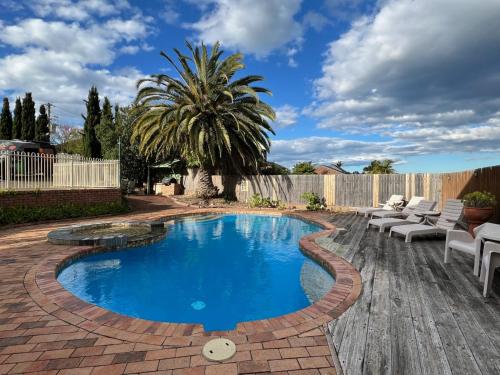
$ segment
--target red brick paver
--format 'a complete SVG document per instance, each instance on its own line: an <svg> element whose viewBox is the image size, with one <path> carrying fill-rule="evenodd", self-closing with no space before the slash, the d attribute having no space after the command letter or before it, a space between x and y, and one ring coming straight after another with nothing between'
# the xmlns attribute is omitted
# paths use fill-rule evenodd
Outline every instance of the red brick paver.
<svg viewBox="0 0 500 375"><path fill-rule="evenodd" d="M306 374L334 374L335 371L324 333L324 324L340 315L355 301L361 291L361 280L359 274L349 263L324 250L315 243L314 238L332 233L334 229L330 224L319 221L315 215L291 213L323 224L325 231L301 238L300 245L303 251L336 276L335 286L322 300L302 310L280 317L253 322L240 323L235 330L223 332L205 332L201 325L151 322L122 316L83 302L62 288L55 278L58 265L79 253L97 251L90 248L51 245L46 242L47 231L69 223L62 223L14 227L0 232L0 273L2 277L0 284L0 374L12 374L36 372L43 374L169 374L200 374L209 375L273 373ZM208 361L201 356L202 344L217 336L223 336L233 340L238 348L235 356L222 364ZM203 211L183 208L174 208L168 210L120 216L112 219L132 219L143 220Z"/></svg>

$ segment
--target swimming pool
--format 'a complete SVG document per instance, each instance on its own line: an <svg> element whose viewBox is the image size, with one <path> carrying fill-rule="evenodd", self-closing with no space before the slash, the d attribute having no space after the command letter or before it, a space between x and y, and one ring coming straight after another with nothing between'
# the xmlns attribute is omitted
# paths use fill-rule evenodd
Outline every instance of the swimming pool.
<svg viewBox="0 0 500 375"><path fill-rule="evenodd" d="M292 217L233 214L197 216L174 220L170 226L166 238L154 244L137 248L94 254L75 260L59 273L58 280L65 288L83 300L124 315L150 320L179 323L202 323L206 330L220 330L233 329L238 322L270 318L296 311L310 305L312 293L318 298L333 287L334 280L324 269L302 254L298 245L299 239L307 234L320 230L318 226ZM308 286L315 289L308 294Z"/></svg>

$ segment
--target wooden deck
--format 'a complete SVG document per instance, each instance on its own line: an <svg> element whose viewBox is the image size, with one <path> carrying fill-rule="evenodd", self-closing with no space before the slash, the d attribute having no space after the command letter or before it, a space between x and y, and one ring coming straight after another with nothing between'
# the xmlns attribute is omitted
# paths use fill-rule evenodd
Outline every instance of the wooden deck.
<svg viewBox="0 0 500 375"><path fill-rule="evenodd" d="M472 272L473 258L454 252L452 264L443 264L444 240L432 237L407 244L400 238L390 238L374 229L366 230L366 219L349 214L336 214L329 219L339 228L346 228L329 240L322 240L321 245L343 255L361 272L363 280L363 291L358 301L339 319L329 324L329 331L345 374L406 374L500 374L500 276L496 278L492 296L486 299L481 296L482 286Z"/></svg>

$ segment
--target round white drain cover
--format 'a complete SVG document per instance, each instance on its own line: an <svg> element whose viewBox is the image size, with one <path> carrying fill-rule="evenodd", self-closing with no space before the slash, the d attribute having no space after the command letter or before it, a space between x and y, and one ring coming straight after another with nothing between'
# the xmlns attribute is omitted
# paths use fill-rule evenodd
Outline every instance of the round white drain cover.
<svg viewBox="0 0 500 375"><path fill-rule="evenodd" d="M202 301L196 301L192 303L191 306L194 310L201 310L205 308L206 306L206 304Z"/></svg>
<svg viewBox="0 0 500 375"><path fill-rule="evenodd" d="M202 353L205 358L211 361L223 361L229 359L235 355L236 351L236 347L234 343L230 340L223 338L217 338L212 340L211 340L205 344L202 350Z"/></svg>

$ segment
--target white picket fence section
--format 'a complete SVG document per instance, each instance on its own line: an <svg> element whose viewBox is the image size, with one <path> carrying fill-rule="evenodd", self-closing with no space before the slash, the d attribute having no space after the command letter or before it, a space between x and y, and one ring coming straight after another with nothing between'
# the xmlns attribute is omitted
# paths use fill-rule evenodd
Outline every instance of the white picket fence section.
<svg viewBox="0 0 500 375"><path fill-rule="evenodd" d="M118 188L120 184L120 166L118 160L108 160L89 158L85 158L79 155L60 154L56 155L29 153L9 151L0 151L0 190L30 190L37 189L41 190L56 189L106 188Z"/></svg>

